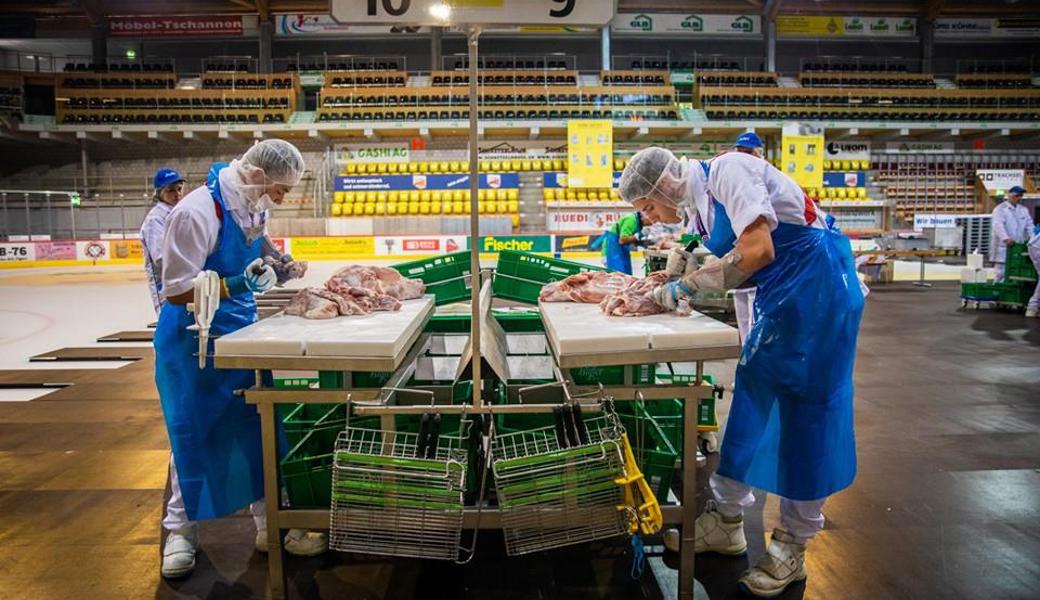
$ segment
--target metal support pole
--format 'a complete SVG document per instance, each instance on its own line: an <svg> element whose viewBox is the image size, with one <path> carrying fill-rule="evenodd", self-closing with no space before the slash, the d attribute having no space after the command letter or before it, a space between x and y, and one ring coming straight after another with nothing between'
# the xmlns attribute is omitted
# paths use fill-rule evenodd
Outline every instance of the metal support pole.
<svg viewBox="0 0 1040 600"><path fill-rule="evenodd" d="M83 197L89 196L88 171L88 157L87 144L85 139L80 140L81 150L81 160L83 180L83 185L80 191Z"/></svg>
<svg viewBox="0 0 1040 600"><path fill-rule="evenodd" d="M430 64L430 70L440 70L442 66L443 32L443 27L431 27Z"/></svg>
<svg viewBox="0 0 1040 600"><path fill-rule="evenodd" d="M26 235L28 235L30 240L32 239L32 228L30 210L29 197L29 193L23 194L24 200L24 204L26 224Z"/></svg>
<svg viewBox="0 0 1040 600"><path fill-rule="evenodd" d="M600 32L601 42L601 70L610 70L611 66L611 41L609 24L601 28Z"/></svg>
<svg viewBox="0 0 1040 600"><path fill-rule="evenodd" d="M766 66L765 70L771 72L776 71L776 48L777 32L775 20L766 16L765 21L765 50Z"/></svg>
<svg viewBox="0 0 1040 600"><path fill-rule="evenodd" d="M917 23L920 38L921 72L926 73L932 73L934 67L933 63L935 46L934 41L934 22L924 18L919 18Z"/></svg>
<svg viewBox="0 0 1040 600"><path fill-rule="evenodd" d="M482 403L480 324L480 290L481 286L479 244L479 208L478 195L479 189L478 132L478 73L477 65L480 28L472 27L467 31L469 63L469 125L470 217L471 303L471 333L473 402L474 407L479 407Z"/></svg>
<svg viewBox="0 0 1040 600"><path fill-rule="evenodd" d="M274 25L269 16L264 20L259 23L259 45L258 72L267 74L273 72L272 47L274 32Z"/></svg>
<svg viewBox="0 0 1040 600"><path fill-rule="evenodd" d="M2 199L3 205L4 227L4 235L5 239L10 240L10 225L8 211L8 199L6 193L0 194L0 199Z"/></svg>

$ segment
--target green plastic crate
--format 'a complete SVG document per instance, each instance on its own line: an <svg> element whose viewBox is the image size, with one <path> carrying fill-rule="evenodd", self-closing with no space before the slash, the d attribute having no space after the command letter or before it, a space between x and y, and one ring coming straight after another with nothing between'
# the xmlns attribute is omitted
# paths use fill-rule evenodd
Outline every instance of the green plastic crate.
<svg viewBox="0 0 1040 600"><path fill-rule="evenodd" d="M539 333L545 331L540 312L535 308L524 311L492 309L492 315L507 333ZM424 331L430 333L468 333L470 329L470 316L457 314L438 315L434 314L428 322Z"/></svg>
<svg viewBox="0 0 1040 600"><path fill-rule="evenodd" d="M463 251L432 258L401 263L391 266L407 278L420 279L426 284L427 292L435 295L435 304L440 305L470 299L471 295L470 258L469 252Z"/></svg>
<svg viewBox="0 0 1040 600"><path fill-rule="evenodd" d="M578 385L595 385L599 383L606 385L625 385L625 374L627 368L631 376L632 383L642 385L655 383L656 364L643 364L641 365L619 366L585 367L575 368L570 370L574 383Z"/></svg>
<svg viewBox="0 0 1040 600"><path fill-rule="evenodd" d="M1019 283L1022 279L1034 283L1037 279L1037 273L1032 261L1028 255L1028 248L1026 244L1018 243L1011 245L1007 250L1005 268L1005 280L1009 283ZM1018 281L1010 278L1018 278Z"/></svg>
<svg viewBox="0 0 1040 600"><path fill-rule="evenodd" d="M545 284L563 279L574 274L591 271L606 271L604 268L566 260L550 258L534 254L516 251L501 251L499 255L493 283L493 294L498 297L537 305L540 291Z"/></svg>
<svg viewBox="0 0 1040 600"><path fill-rule="evenodd" d="M654 418L648 414L644 406L634 402L618 403L619 417L626 430L637 463L645 478L659 501L666 500L674 476L676 463L679 456L675 446L671 443ZM621 405L627 405L628 414L622 412ZM657 402L647 402L647 406Z"/></svg>
<svg viewBox="0 0 1040 600"><path fill-rule="evenodd" d="M1000 285L999 296L1000 303L1013 304L1027 304L1034 290L1034 286L1024 282L1008 282Z"/></svg>
<svg viewBox="0 0 1040 600"><path fill-rule="evenodd" d="M961 283L961 298L972 300L993 301L999 300L1000 296L1001 285L993 283Z"/></svg>
<svg viewBox="0 0 1040 600"><path fill-rule="evenodd" d="M328 508L330 504L332 480L333 453L331 449L324 453L312 453L315 444L309 437L314 434L308 434L290 450L280 464L281 478L286 491L290 507L300 509Z"/></svg>

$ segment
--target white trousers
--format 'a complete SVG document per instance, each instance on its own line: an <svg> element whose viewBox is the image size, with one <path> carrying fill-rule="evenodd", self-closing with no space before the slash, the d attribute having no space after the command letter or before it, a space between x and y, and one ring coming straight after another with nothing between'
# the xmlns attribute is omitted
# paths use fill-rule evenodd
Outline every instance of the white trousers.
<svg viewBox="0 0 1040 600"><path fill-rule="evenodd" d="M190 521L187 516L172 453L171 451L170 462L170 473L171 495L166 507L166 514L163 520L163 527L172 532L195 526L195 522ZM249 508L258 530L266 530L266 506L262 498L250 504Z"/></svg>
<svg viewBox="0 0 1040 600"><path fill-rule="evenodd" d="M999 282L1003 280L1005 264L1004 262L993 262L994 276L994 281Z"/></svg>
<svg viewBox="0 0 1040 600"><path fill-rule="evenodd" d="M757 288L753 287L749 288L734 289L734 305L738 327L741 344L746 340L753 325L754 321L754 316L753 307L756 295Z"/></svg>
<svg viewBox="0 0 1040 600"><path fill-rule="evenodd" d="M780 504L781 527L793 536L797 544L805 544L823 527L825 520L821 510L827 498L810 501L798 501L781 498ZM753 488L745 484L713 473L709 480L710 486L721 514L728 517L734 517L742 515L745 508L752 506L755 502Z"/></svg>
<svg viewBox="0 0 1040 600"><path fill-rule="evenodd" d="M1034 241L1028 248L1028 252L1031 260L1037 272L1040 273L1040 246ZM1030 299L1027 306L1028 309L1040 309L1040 281L1039 279L1033 294Z"/></svg>

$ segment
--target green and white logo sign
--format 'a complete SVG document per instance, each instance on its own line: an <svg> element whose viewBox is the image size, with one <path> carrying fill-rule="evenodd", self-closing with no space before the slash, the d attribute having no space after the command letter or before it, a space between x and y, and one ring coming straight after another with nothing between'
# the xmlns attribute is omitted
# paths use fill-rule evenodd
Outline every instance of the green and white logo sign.
<svg viewBox="0 0 1040 600"><path fill-rule="evenodd" d="M611 23L611 30L618 33L637 34L671 34L677 37L693 35L714 36L731 36L757 34L761 32L761 17L757 15L684 14L664 13L619 13Z"/></svg>
<svg viewBox="0 0 1040 600"><path fill-rule="evenodd" d="M682 21L681 26L684 29L694 32L702 32L704 24L702 18L696 15L690 15Z"/></svg>
<svg viewBox="0 0 1040 600"><path fill-rule="evenodd" d="M630 22L631 27L636 30L647 32L653 31L653 19L649 16L644 14L640 14L632 18Z"/></svg>

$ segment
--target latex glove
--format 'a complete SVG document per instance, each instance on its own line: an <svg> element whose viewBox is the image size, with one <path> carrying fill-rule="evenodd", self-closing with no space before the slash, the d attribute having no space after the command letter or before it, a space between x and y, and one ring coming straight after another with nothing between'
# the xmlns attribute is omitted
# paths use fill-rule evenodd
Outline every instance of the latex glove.
<svg viewBox="0 0 1040 600"><path fill-rule="evenodd" d="M281 286L291 280L301 278L306 272L308 265L306 261L302 262L296 262L289 253L275 257L271 256L264 257L264 263L273 269L277 277L277 285Z"/></svg>
<svg viewBox="0 0 1040 600"><path fill-rule="evenodd" d="M271 289L277 281L277 277L274 271L269 265L265 265L260 257L249 263L241 275L230 277L225 280L228 296L234 296L246 292L263 293Z"/></svg>
<svg viewBox="0 0 1040 600"><path fill-rule="evenodd" d="M653 292L653 298L656 304L670 311L675 311L679 309L681 301L685 299L687 306L694 296L694 292L685 285L681 281L677 280L658 287Z"/></svg>
<svg viewBox="0 0 1040 600"><path fill-rule="evenodd" d="M672 249L668 256L665 269L666 274L671 278L684 276L695 267L696 263L692 254L681 247L677 247Z"/></svg>

